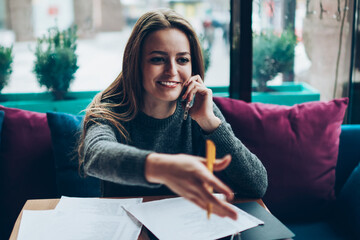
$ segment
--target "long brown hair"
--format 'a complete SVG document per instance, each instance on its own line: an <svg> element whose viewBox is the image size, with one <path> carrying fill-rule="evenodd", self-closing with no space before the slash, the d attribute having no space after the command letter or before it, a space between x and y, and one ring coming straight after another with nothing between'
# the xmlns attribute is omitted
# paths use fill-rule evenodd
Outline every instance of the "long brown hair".
<svg viewBox="0 0 360 240"><path fill-rule="evenodd" d="M141 60L142 46L147 36L154 31L171 28L175 28L185 33L189 41L192 61L192 75L200 75L204 80L204 66L201 48L196 34L190 23L174 11L169 9L160 9L152 11L146 13L139 18L134 27L124 51L122 71L110 86L103 91L97 94L87 108L83 123L83 130L79 142L78 152L80 166L83 162L84 139L87 130L91 123L100 124L99 119L105 120L114 126L127 143L129 137L127 132L122 123L133 120L141 107L143 103L143 97ZM114 111L115 108L123 110L119 111Z"/></svg>

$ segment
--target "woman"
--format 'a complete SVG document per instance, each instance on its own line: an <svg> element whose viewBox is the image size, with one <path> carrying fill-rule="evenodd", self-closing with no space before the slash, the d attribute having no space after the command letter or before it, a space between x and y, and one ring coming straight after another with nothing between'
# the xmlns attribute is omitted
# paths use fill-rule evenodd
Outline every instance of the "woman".
<svg viewBox="0 0 360 240"><path fill-rule="evenodd" d="M220 216L236 219L236 212L223 201L213 196L208 190L207 186L212 186L215 191L222 193L230 200L233 196L233 191L243 197L254 198L262 198L267 186L267 175L265 169L257 157L250 152L234 135L230 126L212 100L212 92L203 84L204 72L203 59L199 42L193 29L187 21L172 10L156 10L144 14L135 25L125 49L122 72L106 90L97 95L87 109L83 125L83 132L79 149L80 161L86 174L103 179L103 196L115 196L154 195L175 193L188 199L205 210L208 203L213 203L213 212ZM218 171L217 177L211 174L205 166L205 139L211 139L216 145L218 159L214 165L214 171ZM189 117L185 117L185 110L189 110ZM189 109L190 102L194 105Z"/></svg>

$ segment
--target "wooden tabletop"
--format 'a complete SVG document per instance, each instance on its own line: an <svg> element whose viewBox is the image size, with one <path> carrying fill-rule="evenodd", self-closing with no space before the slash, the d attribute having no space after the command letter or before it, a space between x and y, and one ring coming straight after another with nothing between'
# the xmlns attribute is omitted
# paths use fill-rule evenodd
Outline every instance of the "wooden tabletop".
<svg viewBox="0 0 360 240"><path fill-rule="evenodd" d="M16 221L9 239L12 240L16 240L18 236L19 229L23 210L48 210L55 209L55 208L60 200L61 199L39 199L37 200L28 200L23 207ZM142 198L144 202L150 201L164 199L164 198L175 197L173 196L147 196ZM233 203L239 203L244 202L255 201L260 204L260 205L266 209L268 209L267 208L261 199L244 199L240 200L234 200ZM146 230L143 228L142 232L139 237L139 240L141 239L143 240L148 239L146 236Z"/></svg>

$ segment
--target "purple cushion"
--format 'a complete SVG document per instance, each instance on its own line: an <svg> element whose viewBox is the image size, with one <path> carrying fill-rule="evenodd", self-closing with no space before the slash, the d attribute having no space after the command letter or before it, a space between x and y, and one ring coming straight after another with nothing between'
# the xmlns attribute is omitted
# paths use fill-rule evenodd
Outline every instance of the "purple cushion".
<svg viewBox="0 0 360 240"><path fill-rule="evenodd" d="M341 130L341 126L348 102L347 98L337 99L326 102L310 102L291 106L293 107L258 103L247 103L243 101L225 98L214 98L215 102L221 110L227 120L231 125L236 136L262 161L268 172L269 186L263 200L273 214L283 220L306 218L318 215L327 208L334 199L335 171L339 146L339 137Z"/></svg>
<svg viewBox="0 0 360 240"><path fill-rule="evenodd" d="M27 111L0 106L0 110L5 112L1 137L2 141L0 151L0 189L1 193L0 204L0 225L2 229L0 239L8 239L10 232L17 217L27 199L52 198L57 197L54 165L51 142L50 132L47 122L46 114Z"/></svg>

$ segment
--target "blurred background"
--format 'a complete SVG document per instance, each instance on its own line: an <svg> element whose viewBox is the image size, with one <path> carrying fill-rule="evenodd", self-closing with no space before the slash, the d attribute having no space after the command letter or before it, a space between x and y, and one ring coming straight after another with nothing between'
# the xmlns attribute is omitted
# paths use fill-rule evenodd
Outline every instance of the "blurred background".
<svg viewBox="0 0 360 240"><path fill-rule="evenodd" d="M9 46L14 45L14 55L13 72L8 85L3 89L2 93L29 92L40 92L46 90L39 86L32 71L34 61L35 39L45 34L50 27L57 26L61 29L65 29L76 23L78 27L78 44L77 51L79 68L76 74L76 78L71 87L71 91L102 90L108 86L116 77L120 73L122 65L122 54L132 28L138 18L148 10L163 7L174 9L188 19L199 34L205 37L204 45L211 48L211 56L214 63L207 72L206 83L212 86L224 86L229 85L229 36L230 8L229 1L177 1L157 0L153 1L145 0L35 0L0 0L0 34L1 44Z"/></svg>
<svg viewBox="0 0 360 240"><path fill-rule="evenodd" d="M257 93L278 91L282 85L289 89L293 83L311 93L313 98L302 101L317 100L328 100L341 97L351 97L351 107L360 105L360 66L358 0L255 0L251 1L227 0L71 0L0 0L0 45L13 47L13 56L12 73L7 84L0 93L35 93L47 91L45 87L40 87L32 70L34 66L36 39L46 34L49 28L56 26L61 30L77 24L78 45L76 51L79 67L75 74L75 78L70 87L69 91L99 91L105 89L121 71L123 50L135 21L146 11L157 8L172 8L191 22L202 41L208 62L205 80L206 85L222 92L224 96L251 101L268 102Z"/></svg>

